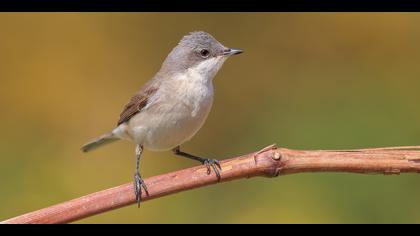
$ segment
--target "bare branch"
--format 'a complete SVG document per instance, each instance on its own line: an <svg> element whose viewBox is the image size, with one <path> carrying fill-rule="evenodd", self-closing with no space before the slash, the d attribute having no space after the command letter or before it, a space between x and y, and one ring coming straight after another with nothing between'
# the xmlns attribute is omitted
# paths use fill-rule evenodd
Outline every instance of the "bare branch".
<svg viewBox="0 0 420 236"><path fill-rule="evenodd" d="M272 177L289 174L308 172L340 172L398 174L406 172L420 173L420 146L379 148L348 150L324 150L310 151L294 150L270 146L260 151L222 161L221 183L237 179L259 176ZM68 223L94 215L136 203L132 182L123 185L108 189L20 216L0 222L4 224L9 223ZM149 200L187 190L218 183L215 174L208 175L206 166L198 166L145 179L149 192L149 197L144 193L142 197L143 201Z"/></svg>

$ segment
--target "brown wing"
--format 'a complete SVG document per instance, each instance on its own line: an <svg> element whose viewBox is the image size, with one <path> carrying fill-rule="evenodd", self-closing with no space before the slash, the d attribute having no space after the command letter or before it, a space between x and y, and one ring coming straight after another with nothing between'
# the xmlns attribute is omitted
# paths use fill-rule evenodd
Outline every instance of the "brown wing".
<svg viewBox="0 0 420 236"><path fill-rule="evenodd" d="M120 115L120 120L119 118L118 125L119 125L128 121L144 107L148 104L148 101L151 96L156 92L158 87L157 86L153 86L149 84L147 84L138 92L131 98L129 102L124 108L124 109Z"/></svg>

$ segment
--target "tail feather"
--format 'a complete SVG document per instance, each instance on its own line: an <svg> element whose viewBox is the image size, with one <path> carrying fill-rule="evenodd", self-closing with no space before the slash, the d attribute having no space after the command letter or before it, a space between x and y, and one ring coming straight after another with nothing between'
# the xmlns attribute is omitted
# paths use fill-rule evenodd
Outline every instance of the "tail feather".
<svg viewBox="0 0 420 236"><path fill-rule="evenodd" d="M119 138L115 137L113 133L108 133L97 138L82 146L81 149L84 152L88 152L93 150L104 145L111 143L115 141L119 140Z"/></svg>

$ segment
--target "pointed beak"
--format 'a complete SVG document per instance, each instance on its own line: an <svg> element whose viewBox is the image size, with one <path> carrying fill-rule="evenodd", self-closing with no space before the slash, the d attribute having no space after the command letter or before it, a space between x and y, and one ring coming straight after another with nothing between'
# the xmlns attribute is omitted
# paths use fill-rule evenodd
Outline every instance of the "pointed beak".
<svg viewBox="0 0 420 236"><path fill-rule="evenodd" d="M239 49L235 49L229 48L231 49L226 49L223 51L223 55L229 56L234 55L240 54L244 52L243 51Z"/></svg>

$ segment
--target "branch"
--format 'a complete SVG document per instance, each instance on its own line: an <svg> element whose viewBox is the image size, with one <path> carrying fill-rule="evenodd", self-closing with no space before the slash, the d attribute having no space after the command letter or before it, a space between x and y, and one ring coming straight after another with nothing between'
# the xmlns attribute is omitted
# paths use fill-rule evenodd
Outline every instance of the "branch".
<svg viewBox="0 0 420 236"><path fill-rule="evenodd" d="M273 145L258 152L252 153L222 161L221 183L237 179L255 177L255 176L274 177L281 175L309 172L335 172L368 173L397 174L404 172L420 173L420 146L379 148L348 150L325 150L307 151L278 148ZM123 185L108 189L20 216L0 222L4 224L29 223L68 223L94 215L126 206L136 203L132 182ZM208 175L206 166L198 166L145 179L150 195L143 193L142 200L146 201L183 191L218 183L215 174Z"/></svg>

